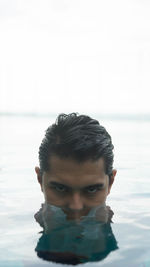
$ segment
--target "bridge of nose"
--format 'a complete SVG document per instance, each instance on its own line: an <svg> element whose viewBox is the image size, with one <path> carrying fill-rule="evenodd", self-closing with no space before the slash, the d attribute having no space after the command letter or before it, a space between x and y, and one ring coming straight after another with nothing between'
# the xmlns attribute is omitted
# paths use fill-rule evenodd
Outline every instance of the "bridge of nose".
<svg viewBox="0 0 150 267"><path fill-rule="evenodd" d="M80 192L74 192L70 197L69 202L68 204L70 209L75 210L80 210L82 209L84 205L82 196L81 196Z"/></svg>

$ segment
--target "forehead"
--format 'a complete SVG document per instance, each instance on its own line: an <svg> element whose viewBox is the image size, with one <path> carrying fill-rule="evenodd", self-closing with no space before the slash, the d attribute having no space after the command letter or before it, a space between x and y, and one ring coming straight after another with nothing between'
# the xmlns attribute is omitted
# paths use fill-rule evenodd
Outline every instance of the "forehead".
<svg viewBox="0 0 150 267"><path fill-rule="evenodd" d="M87 185L96 183L101 182L105 179L105 173L104 162L103 158L101 158L96 161L87 160L87 161L81 163L74 160L70 158L67 158L63 159L56 156L51 156L49 159L49 171L45 173L46 178L50 181L51 180L72 186L73 185L78 185L85 186Z"/></svg>

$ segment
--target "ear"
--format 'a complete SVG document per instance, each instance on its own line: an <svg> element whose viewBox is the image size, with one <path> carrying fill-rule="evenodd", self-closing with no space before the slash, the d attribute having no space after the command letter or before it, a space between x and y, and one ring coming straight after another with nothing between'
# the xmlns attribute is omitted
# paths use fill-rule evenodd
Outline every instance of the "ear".
<svg viewBox="0 0 150 267"><path fill-rule="evenodd" d="M113 169L112 174L109 178L109 184L108 193L109 195L113 182L114 184L114 181L117 171L116 169Z"/></svg>
<svg viewBox="0 0 150 267"><path fill-rule="evenodd" d="M41 188L41 189L43 192L42 187L42 176L40 172L40 168L36 166L35 169L35 171L37 175L37 179L40 184Z"/></svg>

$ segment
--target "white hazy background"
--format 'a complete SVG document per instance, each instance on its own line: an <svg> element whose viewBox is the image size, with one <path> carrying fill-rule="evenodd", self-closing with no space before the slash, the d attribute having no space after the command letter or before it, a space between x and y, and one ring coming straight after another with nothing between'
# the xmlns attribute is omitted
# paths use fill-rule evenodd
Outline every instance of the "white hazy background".
<svg viewBox="0 0 150 267"><path fill-rule="evenodd" d="M150 113L149 95L150 81L150 1L146 0L42 0L0 0L0 112L3 113L11 112L16 113L22 112L33 113L53 113L77 111L82 112L111 113L140 114Z"/></svg>

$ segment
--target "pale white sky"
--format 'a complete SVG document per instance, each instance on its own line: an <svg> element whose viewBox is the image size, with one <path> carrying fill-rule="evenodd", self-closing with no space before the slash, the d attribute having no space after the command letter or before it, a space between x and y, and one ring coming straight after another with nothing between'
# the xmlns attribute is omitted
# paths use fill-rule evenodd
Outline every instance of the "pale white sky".
<svg viewBox="0 0 150 267"><path fill-rule="evenodd" d="M145 113L150 112L150 34L150 1L146 0L27 0L0 0L0 111L24 112L71 112L69 111L108 113Z"/></svg>

